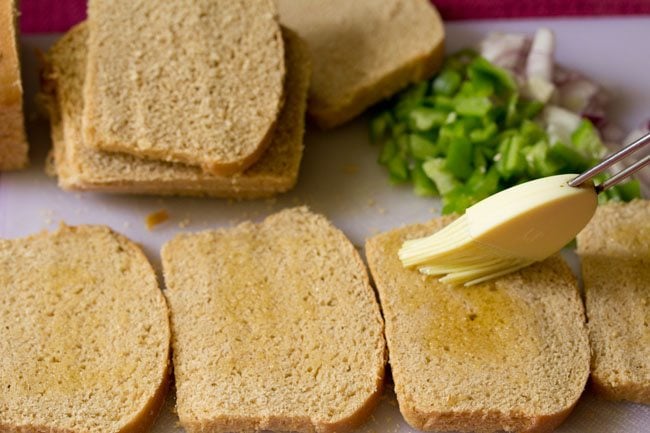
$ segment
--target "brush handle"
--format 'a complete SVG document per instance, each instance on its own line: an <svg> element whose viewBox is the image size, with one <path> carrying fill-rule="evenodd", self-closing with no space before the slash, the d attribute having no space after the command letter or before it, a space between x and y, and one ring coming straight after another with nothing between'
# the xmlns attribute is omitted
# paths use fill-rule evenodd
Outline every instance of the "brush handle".
<svg viewBox="0 0 650 433"><path fill-rule="evenodd" d="M635 141L609 156L595 166L568 182L568 186L576 187L591 179L595 176L604 171L620 160L642 148L650 143L650 132ZM601 192L610 187L617 184L621 181L642 168L650 162L649 155L631 166L615 175L611 178L596 187L597 192Z"/></svg>
<svg viewBox="0 0 650 433"><path fill-rule="evenodd" d="M597 194L619 183L636 172L640 170L644 167L650 164L650 155L648 155L643 158L600 184L595 187Z"/></svg>

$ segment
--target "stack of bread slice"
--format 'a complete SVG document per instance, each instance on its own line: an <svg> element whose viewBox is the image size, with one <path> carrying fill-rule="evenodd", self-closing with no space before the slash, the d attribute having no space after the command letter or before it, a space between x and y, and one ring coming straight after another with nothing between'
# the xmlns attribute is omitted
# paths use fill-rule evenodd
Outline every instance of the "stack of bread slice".
<svg viewBox="0 0 650 433"><path fill-rule="evenodd" d="M88 8L88 21L73 28L54 45L46 57L45 87L52 124L53 155L52 166L61 187L68 189L131 193L189 195L241 198L267 197L290 189L296 182L303 148L304 116L310 69L306 46L296 35L280 27L274 3L270 0L240 1L193 1L173 0L162 5L155 2L120 0L116 1L90 0Z"/></svg>

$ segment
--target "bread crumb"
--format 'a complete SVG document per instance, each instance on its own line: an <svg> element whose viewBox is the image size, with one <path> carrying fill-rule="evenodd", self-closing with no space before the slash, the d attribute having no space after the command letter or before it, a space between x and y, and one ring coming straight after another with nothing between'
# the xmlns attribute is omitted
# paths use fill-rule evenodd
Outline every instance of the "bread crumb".
<svg viewBox="0 0 650 433"><path fill-rule="evenodd" d="M367 203L368 207L372 207L376 204L376 200L373 198L371 198L367 200Z"/></svg>
<svg viewBox="0 0 650 433"><path fill-rule="evenodd" d="M151 213L147 216L145 220L147 229L150 231L154 229L158 225L163 223L169 219L169 213L164 209Z"/></svg>
<svg viewBox="0 0 650 433"><path fill-rule="evenodd" d="M129 221L124 221L122 225L123 227L123 228L127 229L130 228L131 225Z"/></svg>
<svg viewBox="0 0 650 433"><path fill-rule="evenodd" d="M378 211L379 214L383 215L387 213L388 212L387 209L380 207L379 207L377 211Z"/></svg>
<svg viewBox="0 0 650 433"><path fill-rule="evenodd" d="M353 175L358 173L359 172L359 168L358 164L344 164L342 170L345 174L349 174Z"/></svg>
<svg viewBox="0 0 650 433"><path fill-rule="evenodd" d="M189 218L185 218L179 222L178 225L179 228L184 228L188 227L191 221Z"/></svg>

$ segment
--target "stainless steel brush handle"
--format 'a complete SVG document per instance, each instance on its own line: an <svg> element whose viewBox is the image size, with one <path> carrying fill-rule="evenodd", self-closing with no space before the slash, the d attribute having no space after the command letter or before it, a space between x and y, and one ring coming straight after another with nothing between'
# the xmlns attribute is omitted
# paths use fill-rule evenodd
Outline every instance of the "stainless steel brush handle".
<svg viewBox="0 0 650 433"><path fill-rule="evenodd" d="M650 132L635 141L609 156L595 166L568 182L568 186L576 187L591 179L595 176L609 168L614 164L631 154L638 151L650 143ZM625 169L617 173L607 180L596 186L596 191L599 193L619 183L644 167L650 164L650 154L646 156Z"/></svg>

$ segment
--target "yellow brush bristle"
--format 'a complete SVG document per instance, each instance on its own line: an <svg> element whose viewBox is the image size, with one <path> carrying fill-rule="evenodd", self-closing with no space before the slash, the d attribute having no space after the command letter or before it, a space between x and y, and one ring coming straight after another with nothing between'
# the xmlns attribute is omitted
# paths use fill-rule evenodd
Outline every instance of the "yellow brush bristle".
<svg viewBox="0 0 650 433"><path fill-rule="evenodd" d="M440 281L451 284L473 285L492 278L509 273L529 265L533 261L511 256L503 251L488 245L482 244L473 239L468 228L466 216L464 215L430 237L405 242L398 254L404 266L411 267L417 266L420 272L427 275L436 276L443 276Z"/></svg>

